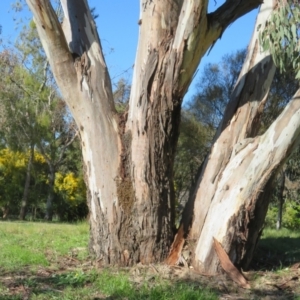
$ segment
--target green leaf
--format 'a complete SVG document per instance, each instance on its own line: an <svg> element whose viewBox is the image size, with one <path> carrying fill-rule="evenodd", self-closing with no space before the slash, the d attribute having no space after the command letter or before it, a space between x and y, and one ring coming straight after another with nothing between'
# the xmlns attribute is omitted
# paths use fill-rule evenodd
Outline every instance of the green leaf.
<svg viewBox="0 0 300 300"><path fill-rule="evenodd" d="M300 79L300 69L299 69L295 77L296 79Z"/></svg>
<svg viewBox="0 0 300 300"><path fill-rule="evenodd" d="M291 26L291 29L293 37L294 42L298 41L297 40L297 32L296 25L294 22Z"/></svg>

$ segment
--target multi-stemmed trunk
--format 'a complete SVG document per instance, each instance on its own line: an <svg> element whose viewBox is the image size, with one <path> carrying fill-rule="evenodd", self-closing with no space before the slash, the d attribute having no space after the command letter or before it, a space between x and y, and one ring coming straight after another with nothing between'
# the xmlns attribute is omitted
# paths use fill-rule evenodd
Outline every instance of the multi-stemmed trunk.
<svg viewBox="0 0 300 300"><path fill-rule="evenodd" d="M202 57L221 35L228 25L261 3L257 0L227 1L213 13L207 14L208 1L141 1L140 35L132 83L129 110L121 114L115 111L110 80L95 25L85 0L61 1L65 17L61 27L48 0L26 0L34 14L39 33L57 83L76 121L80 134L88 193L90 213L91 236L90 247L103 264L129 265L138 262L149 263L163 260L168 254L174 233L174 218L175 204L173 182L173 161L179 130L181 102ZM274 172L279 168L295 141L296 131L286 139L284 126L293 126L285 122L286 110L280 119L262 136L257 136L259 120L275 69L269 54L261 52L256 32L253 37L246 62L221 125L216 136L212 150L206 161L183 217L183 221L172 248L169 262L177 262L184 242L188 234L193 254L194 267L213 273L218 268L218 258L212 248L213 236L219 241L237 265L248 265L269 203L265 199L271 185ZM273 0L266 0L258 20L262 26L273 8Z"/></svg>

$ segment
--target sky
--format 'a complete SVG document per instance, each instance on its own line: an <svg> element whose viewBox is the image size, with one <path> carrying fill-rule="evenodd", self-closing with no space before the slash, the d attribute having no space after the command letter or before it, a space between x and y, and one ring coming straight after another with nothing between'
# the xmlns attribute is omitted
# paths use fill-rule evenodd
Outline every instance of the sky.
<svg viewBox="0 0 300 300"><path fill-rule="evenodd" d="M132 74L132 67L134 63L138 39L139 0L90 0L89 2L91 7L95 7L96 12L99 16L96 20L108 68L113 82L123 77L130 82ZM196 90L197 81L205 64L210 63L218 63L225 54L229 54L241 49L247 47L253 31L257 10L255 10L239 19L226 30L221 39L217 42L208 55L203 58L193 81L184 100L188 100L192 97ZM9 42L14 43L17 38L20 26L15 21L21 19L26 22L31 19L31 13L25 9L18 13L14 12L11 8L12 0L1 0L1 14L0 23L2 26L2 32L1 37L4 42ZM214 10L225 1L211 0L209 11Z"/></svg>

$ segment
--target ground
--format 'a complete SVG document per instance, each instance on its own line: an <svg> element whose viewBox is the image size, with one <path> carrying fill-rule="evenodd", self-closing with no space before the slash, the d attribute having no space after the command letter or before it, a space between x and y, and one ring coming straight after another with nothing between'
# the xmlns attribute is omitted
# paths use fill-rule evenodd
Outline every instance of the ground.
<svg viewBox="0 0 300 300"><path fill-rule="evenodd" d="M84 300L109 299L151 299L155 300L178 299L194 300L225 299L300 299L300 262L300 246L300 234L294 235L288 231L289 235L280 237L276 232L268 232L259 245L251 270L244 273L250 281L251 289L242 289L225 274L211 277L196 273L191 267L169 267L163 264L146 266L140 265L130 268L103 268L100 261L94 259L88 255L86 247L88 239L88 225L83 223L74 225L60 224L0 222L0 300L30 300L57 299L61 300L76 299Z"/></svg>

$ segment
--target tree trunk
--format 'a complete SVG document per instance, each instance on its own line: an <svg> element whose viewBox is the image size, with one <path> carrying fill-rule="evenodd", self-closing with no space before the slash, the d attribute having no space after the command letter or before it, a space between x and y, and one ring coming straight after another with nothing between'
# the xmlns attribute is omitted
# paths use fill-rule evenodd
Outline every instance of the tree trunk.
<svg viewBox="0 0 300 300"><path fill-rule="evenodd" d="M2 216L3 220L6 220L8 217L10 209L9 204L8 204L1 208L2 210L3 215Z"/></svg>
<svg viewBox="0 0 300 300"><path fill-rule="evenodd" d="M279 177L280 183L279 182L278 200L278 212L277 216L276 229L279 230L281 229L282 223L282 218L284 199L284 195L285 181L286 175L284 170L283 169L280 173L280 179Z"/></svg>
<svg viewBox="0 0 300 300"><path fill-rule="evenodd" d="M50 162L49 164L48 185L48 193L47 197L46 206L45 220L50 221L52 221L53 217L53 209L54 191L55 177L56 171L54 167Z"/></svg>
<svg viewBox="0 0 300 300"><path fill-rule="evenodd" d="M250 54L246 59L245 64L231 100L226 110L223 121L217 133L214 144L200 175L193 195L190 199L185 211L187 218L182 220L182 224L173 245L168 261L172 263L179 260L181 249L188 231L188 226L191 225L188 242L193 254L193 266L200 271L213 274L217 272L220 266L219 259L213 247L213 238L220 242L234 264L240 268L247 269L261 233L270 198L273 180L279 170L298 144L300 129L299 117L298 117L300 105L299 100L300 91L298 90L291 101L280 115L263 135L257 135L260 114L263 108L274 72L274 67L271 59L259 52L258 26L263 24L274 7L272 1L265 1L260 10L251 44Z"/></svg>
<svg viewBox="0 0 300 300"><path fill-rule="evenodd" d="M26 0L34 14L38 31L55 77L62 94L66 100L79 129L80 133L88 194L91 233L90 248L103 264L129 265L138 262L148 263L160 261L166 257L173 237L174 215L173 163L179 128L181 102L202 57L213 43L220 37L227 26L241 16L259 5L259 0L242 0L223 4L214 13L206 14L208 1L153 1L141 0L140 36L133 76L129 111L123 114L117 114L113 101L111 84L95 25L85 0L61 1L65 17L61 27L48 0Z"/></svg>
<svg viewBox="0 0 300 300"><path fill-rule="evenodd" d="M273 147L268 145L263 148L260 147L268 142L263 137L257 137L261 115L275 71L274 63L268 53L261 53L259 42L259 32L258 27L264 24L274 7L274 0L264 2L260 9L250 47L251 47L231 100L226 110L214 144L198 189L195 202L194 215L191 232L192 239L196 238L194 261L194 267L209 273L215 273L219 266L219 260L212 245L213 237L219 241L234 263L245 270L251 260L260 234L268 207L269 191L272 185L272 176L277 169L279 163L270 166L268 156L272 157Z"/></svg>
<svg viewBox="0 0 300 300"><path fill-rule="evenodd" d="M32 210L32 221L36 220L37 211L37 207L35 205Z"/></svg>
<svg viewBox="0 0 300 300"><path fill-rule="evenodd" d="M19 217L20 220L25 220L27 206L28 204L28 200L30 184L31 176L31 170L32 164L34 157L34 145L31 145L30 149L30 153L29 158L27 165L26 177L23 195L21 203L21 207Z"/></svg>
<svg viewBox="0 0 300 300"><path fill-rule="evenodd" d="M266 133L253 139L247 139L244 148L235 153L234 157L232 157L223 172L223 176L219 181L218 188L211 204L199 239L197 245L195 256L196 265L208 271L216 271L219 261L212 249L210 240L213 236L222 243L224 248L229 254L233 262L244 269L247 268L250 262L262 228L270 196L270 190L274 176L297 146L300 132L300 120L298 116L300 112L300 105L299 100L300 90L298 90L291 101L282 113L270 127Z"/></svg>
<svg viewBox="0 0 300 300"><path fill-rule="evenodd" d="M222 121L215 136L213 146L200 171L197 182L192 189L188 202L184 210L181 224L167 260L168 264L176 264L180 259L181 251L186 239L189 247L193 253L194 267L208 273L215 273L218 265L218 259L212 245L213 236L221 242L215 232L223 226L224 234L229 243L235 234L229 232L232 226L226 226L230 218L233 223L238 215L241 222L245 222L246 215L241 211L246 211L247 207L242 208L234 197L224 200L226 196L230 194L230 190L238 188L246 167L243 158L238 164L234 174L228 174L230 163L236 159L241 151L249 145L254 145L256 136L260 125L259 119L265 104L275 71L275 67L271 57L268 52L261 52L259 41L259 27L263 26L273 9L275 1L267 0L261 7L256 22L253 35L248 48L248 53L241 72L227 107ZM217 210L215 206L221 199L228 213L228 220L223 216L224 210ZM223 241L223 247L229 251L229 246ZM250 164L248 157L246 164ZM237 178L230 178L235 174ZM239 261L236 257L234 262ZM245 190L244 186L240 188Z"/></svg>

